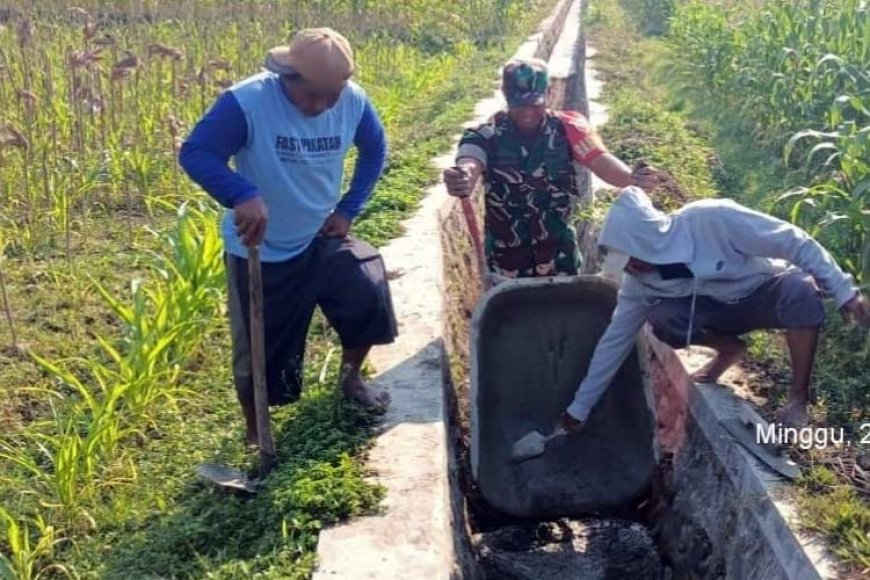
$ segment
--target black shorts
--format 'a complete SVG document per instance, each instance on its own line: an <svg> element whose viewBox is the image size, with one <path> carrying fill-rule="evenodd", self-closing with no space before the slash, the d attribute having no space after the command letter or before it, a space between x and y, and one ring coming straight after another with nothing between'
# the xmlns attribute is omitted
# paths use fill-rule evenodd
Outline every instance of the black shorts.
<svg viewBox="0 0 870 580"><path fill-rule="evenodd" d="M303 363L307 333L315 307L319 306L339 336L343 347L349 349L393 342L397 334L397 326L383 260L375 248L355 238L335 239L317 237L303 254L283 262L261 262L263 297L266 361L266 375L270 406L292 403L300 397L303 381ZM235 384L242 402L253 404L253 392L249 332L249 299L247 259L225 254L228 284L228 305L233 347L233 371Z"/></svg>
<svg viewBox="0 0 870 580"><path fill-rule="evenodd" d="M819 327L824 324L826 316L822 295L812 276L798 269L790 269L769 279L747 297L732 303L721 302L706 296L698 296L696 301L691 344L704 344L706 333L736 336L755 330ZM692 300L691 296L675 299L663 299L651 308L648 318L654 334L661 340L675 348L686 347Z"/></svg>

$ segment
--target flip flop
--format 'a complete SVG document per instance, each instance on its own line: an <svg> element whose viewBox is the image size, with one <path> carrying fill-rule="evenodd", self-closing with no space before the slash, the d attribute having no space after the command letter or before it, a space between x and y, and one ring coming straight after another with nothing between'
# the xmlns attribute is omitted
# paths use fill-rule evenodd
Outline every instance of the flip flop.
<svg viewBox="0 0 870 580"><path fill-rule="evenodd" d="M800 467L785 454L785 448L774 443L764 443L758 440L756 425L768 425L754 410L742 404L736 418L722 420L722 425L731 436L754 456L778 474L792 480L797 478L801 473Z"/></svg>

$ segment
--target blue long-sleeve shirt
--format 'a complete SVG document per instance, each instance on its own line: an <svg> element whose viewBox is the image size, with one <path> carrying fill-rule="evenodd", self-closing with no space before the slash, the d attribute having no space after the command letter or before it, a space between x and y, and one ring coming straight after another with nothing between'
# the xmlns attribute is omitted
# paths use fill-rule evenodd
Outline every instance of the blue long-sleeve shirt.
<svg viewBox="0 0 870 580"><path fill-rule="evenodd" d="M227 209L222 224L222 232L227 252L244 257L246 251L235 229L231 215L233 207L258 195L262 197L270 214L261 254L263 261L279 261L291 258L305 250L331 212L336 211L352 220L361 212L383 169L387 149L384 129L374 109L361 88L350 82L334 107L317 117L304 116L287 98L276 75L263 73L250 78L227 90L197 124L181 148L180 163L190 177ZM351 143L358 148L358 156L350 186L345 195L339 196L344 159ZM227 165L233 156L236 163L235 172Z"/></svg>

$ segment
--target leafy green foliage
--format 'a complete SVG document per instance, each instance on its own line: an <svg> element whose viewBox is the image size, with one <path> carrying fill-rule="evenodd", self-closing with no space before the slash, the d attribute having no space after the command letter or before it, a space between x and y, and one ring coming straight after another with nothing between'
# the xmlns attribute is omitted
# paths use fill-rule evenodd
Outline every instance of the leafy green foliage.
<svg viewBox="0 0 870 580"><path fill-rule="evenodd" d="M386 126L390 148L387 170L353 232L379 246L401 232L399 221L410 214L435 174L429 160L445 150L475 101L491 92L496 69L553 4L552 0L477 0L473 2L334 0L239 3L226 0L110 3L85 0L71 10L65 2L46 0L0 26L0 99L10 104L0 112L0 258L9 292L9 308L28 356L0 346L0 406L0 505L0 577L49 577L309 578L321 526L375 510L384 491L366 480L360 464L371 436L372 417L335 394L338 339L318 312L309 333L303 400L274 414L280 463L256 498L224 496L194 481L192 468L198 462L250 463L241 442L238 407L230 384L222 256L216 208L183 174L175 161L184 134L224 88L257 70L267 48L284 42L295 29L327 23L350 37L358 61L357 81L366 89Z"/></svg>
<svg viewBox="0 0 870 580"><path fill-rule="evenodd" d="M629 165L642 160L664 170L674 177L676 184L653 196L658 204L671 210L689 199L714 196L717 172L721 170L712 151L706 143L704 132L690 122L677 107L669 104L662 86L653 79L651 73L672 56L661 42L644 40L627 17L629 10L617 1L592 3L586 16L597 53L592 61L605 83L602 98L608 106L608 120L600 130L604 143L611 152Z"/></svg>
<svg viewBox="0 0 870 580"><path fill-rule="evenodd" d="M832 543L834 551L841 557L865 569L870 566L870 510L851 488L843 486L830 486L829 482L837 477L831 474L823 475L822 468L815 468L812 473L810 485L814 484L818 487L819 479L827 485L827 491L803 498L802 502L806 510L815 515L814 519L808 522L811 527L826 534Z"/></svg>
<svg viewBox="0 0 870 580"><path fill-rule="evenodd" d="M740 111L757 142L783 156L787 164L804 168L804 184L780 196L777 201L787 206L789 218L822 237L847 269L863 280L870 265L870 174L870 113L866 104L870 91L870 17L865 3L858 0L835 1L813 0L765 2L761 10L752 10L750 0L721 4L692 0L679 6L672 21L671 36L685 59L685 70L707 89L707 95L724 108Z"/></svg>

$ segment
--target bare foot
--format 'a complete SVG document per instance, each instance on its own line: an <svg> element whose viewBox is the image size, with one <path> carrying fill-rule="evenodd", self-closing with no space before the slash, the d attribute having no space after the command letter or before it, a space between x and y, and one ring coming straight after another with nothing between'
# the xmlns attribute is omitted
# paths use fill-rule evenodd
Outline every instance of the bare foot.
<svg viewBox="0 0 870 580"><path fill-rule="evenodd" d="M693 381L699 383L716 383L724 372L741 360L745 355L747 349L746 344L739 340L735 341L717 350L717 354L706 364L691 375Z"/></svg>
<svg viewBox="0 0 870 580"><path fill-rule="evenodd" d="M391 401L390 395L386 391L375 389L357 377L356 379L345 381L342 385L342 389L345 395L361 404L369 411L380 413L384 413Z"/></svg>
<svg viewBox="0 0 870 580"><path fill-rule="evenodd" d="M806 402L799 400L791 399L779 414L778 419L784 427L789 428L801 429L805 427L809 424L809 415Z"/></svg>

